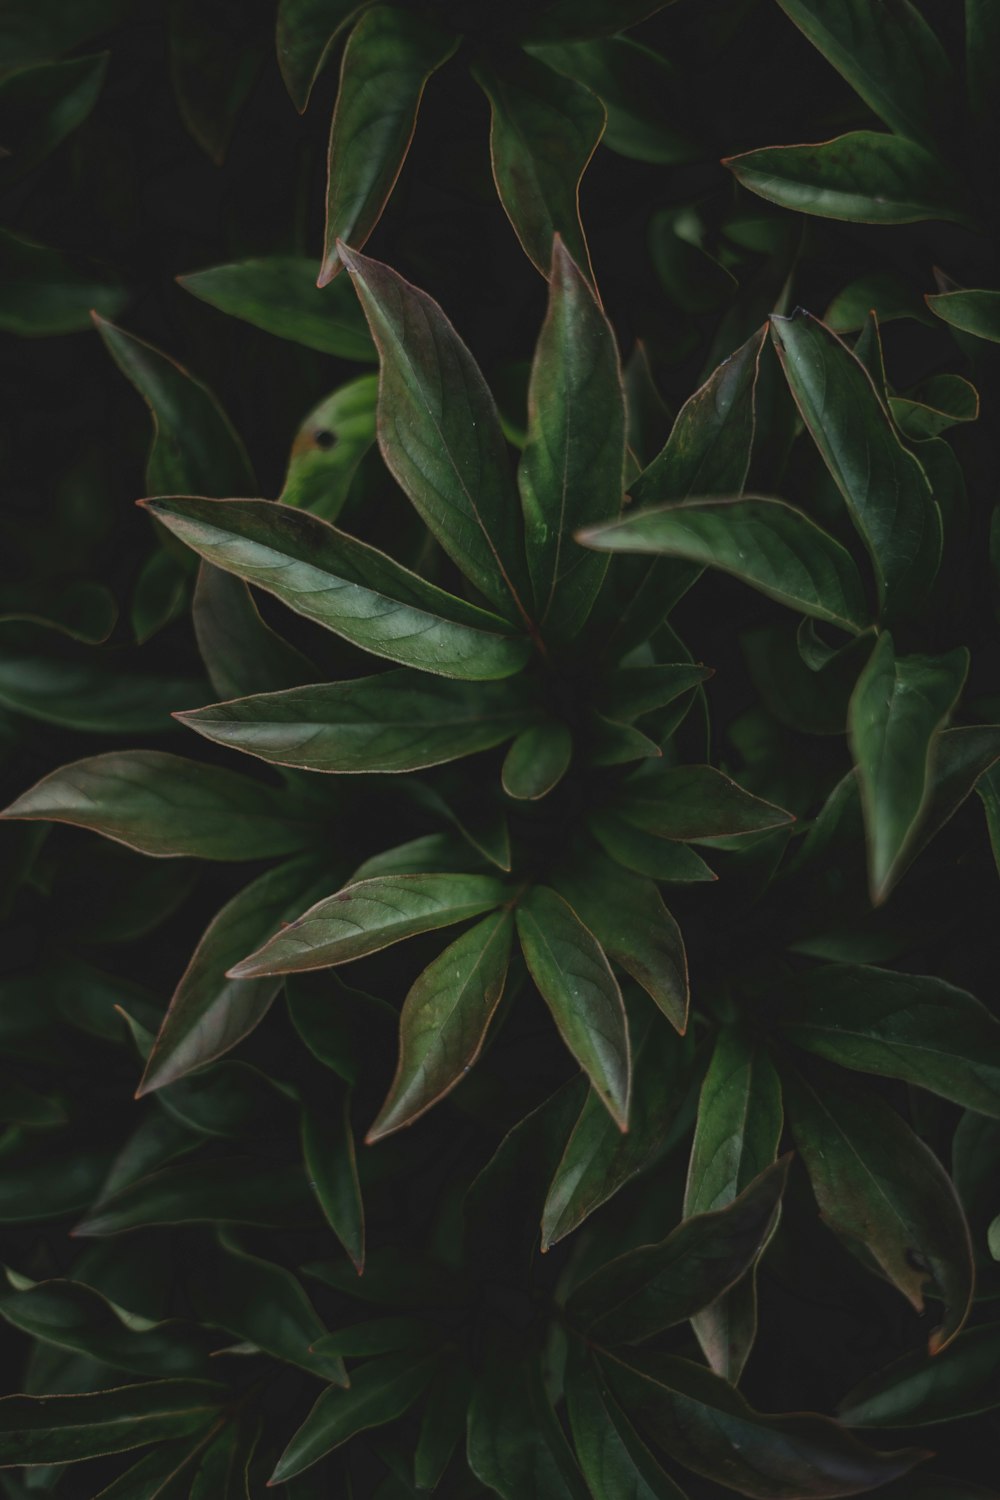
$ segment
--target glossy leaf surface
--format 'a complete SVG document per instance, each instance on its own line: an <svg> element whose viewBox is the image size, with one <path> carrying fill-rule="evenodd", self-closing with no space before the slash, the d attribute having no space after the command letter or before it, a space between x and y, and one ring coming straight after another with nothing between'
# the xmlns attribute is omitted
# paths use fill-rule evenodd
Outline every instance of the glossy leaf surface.
<svg viewBox="0 0 1000 1500"><path fill-rule="evenodd" d="M363 316L346 280L321 290L316 287L314 262L302 257L274 256L217 266L185 274L177 279L185 290L219 310L274 335L344 359L367 362L376 357Z"/></svg>

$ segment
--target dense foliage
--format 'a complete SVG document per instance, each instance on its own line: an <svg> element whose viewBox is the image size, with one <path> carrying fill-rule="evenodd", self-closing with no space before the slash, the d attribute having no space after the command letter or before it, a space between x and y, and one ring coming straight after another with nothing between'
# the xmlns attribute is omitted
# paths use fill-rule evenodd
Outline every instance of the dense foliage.
<svg viewBox="0 0 1000 1500"><path fill-rule="evenodd" d="M1000 322L1000 4L986 0L237 0L9 0L0 11L0 327L3 331L6 580L0 586L0 740L3 744L0 1217L11 1392L0 1400L0 1491L108 1500L438 1496L514 1500L813 1500L871 1492L902 1500L990 1500L996 1489L1000 1351L1000 1056L995 943L1000 824L1000 525L995 523Z"/></svg>

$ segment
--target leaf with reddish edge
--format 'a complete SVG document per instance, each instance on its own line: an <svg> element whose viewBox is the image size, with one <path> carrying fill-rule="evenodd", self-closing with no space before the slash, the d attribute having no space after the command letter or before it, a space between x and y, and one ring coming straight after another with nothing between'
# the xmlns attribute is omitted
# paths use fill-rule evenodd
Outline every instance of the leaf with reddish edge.
<svg viewBox="0 0 1000 1500"><path fill-rule="evenodd" d="M960 289L952 291L927 295L925 300L931 312L958 330L992 342L1000 342L1000 291L976 289L971 290Z"/></svg>
<svg viewBox="0 0 1000 1500"><path fill-rule="evenodd" d="M7 1467L42 1464L63 1464L130 1450L208 1429L219 1416L229 1392L223 1384L201 1380L166 1379L80 1394L12 1395L0 1399L0 1465Z"/></svg>
<svg viewBox="0 0 1000 1500"><path fill-rule="evenodd" d="M568 770L573 750L573 737L568 725L554 719L548 719L519 733L505 756L501 772L502 787L508 796L520 800L536 801L546 796L559 782Z"/></svg>
<svg viewBox="0 0 1000 1500"><path fill-rule="evenodd" d="M755 1411L731 1385L700 1365L669 1355L630 1352L627 1360L602 1353L598 1366L630 1421L686 1468L754 1500L825 1500L864 1493L905 1474L930 1454L913 1448L884 1453L866 1446L829 1418L808 1414L764 1415Z"/></svg>
<svg viewBox="0 0 1000 1500"><path fill-rule="evenodd" d="M186 291L229 316L236 317L272 335L344 359L366 363L373 362L375 354L363 316L346 279L325 290L316 288L314 262L306 257L275 255L219 265L177 276L177 283Z"/></svg>
<svg viewBox="0 0 1000 1500"><path fill-rule="evenodd" d="M229 970L230 978L247 978L320 969L365 956L417 934L452 925L502 905L509 894L504 882L491 876L450 874L384 876L358 882L317 903L263 946Z"/></svg>
<svg viewBox="0 0 1000 1500"><path fill-rule="evenodd" d="M562 897L548 887L533 886L519 903L516 912L518 934L530 973L566 1044L585 1072L621 1131L627 1131L631 1082L631 1060L627 1021L620 990L601 945Z"/></svg>
<svg viewBox="0 0 1000 1500"><path fill-rule="evenodd" d="M339 89L330 132L327 169L327 195L324 255L317 283L322 288L335 278L344 263L338 239L360 248L378 223L409 150L424 89L431 75L452 56L458 45L457 37L422 16L396 5L376 5L363 13L349 35L342 60Z"/></svg>
<svg viewBox="0 0 1000 1500"><path fill-rule="evenodd" d="M461 936L422 972L409 991L400 1016L399 1057L396 1074L387 1097L365 1138L369 1144L415 1121L460 1082L480 1055L488 1028L504 991L513 933L513 918L509 909L493 913Z"/></svg>
<svg viewBox="0 0 1000 1500"><path fill-rule="evenodd" d="M702 858L693 849L682 843L659 838L652 834L646 833L621 819L608 809L599 809L589 815L588 824L590 831L607 854L624 868L657 881L680 883L714 881L718 878Z"/></svg>
<svg viewBox="0 0 1000 1500"><path fill-rule="evenodd" d="M621 785L609 807L618 817L641 831L666 839L694 841L762 832L795 822L793 815L746 791L729 777L707 764L662 768L634 775Z"/></svg>
<svg viewBox="0 0 1000 1500"><path fill-rule="evenodd" d="M357 289L380 355L378 442L388 467L438 541L464 574L494 606L523 623L529 622L530 589L517 496L496 405L478 366L438 304L387 266L342 246L343 258Z"/></svg>
<svg viewBox="0 0 1000 1500"><path fill-rule="evenodd" d="M969 1230L954 1187L933 1152L876 1093L855 1084L829 1066L815 1064L807 1076L789 1066L781 1071L791 1129L826 1224L849 1242L861 1242L893 1285L922 1313L925 1290L944 1301L944 1321L930 1334L929 1349L933 1355L945 1348L962 1328L972 1304L974 1270Z"/></svg>
<svg viewBox="0 0 1000 1500"><path fill-rule="evenodd" d="M553 260L554 237L559 235L576 263L593 282L593 272L579 211L579 184L604 131L608 115L602 102L587 86L553 70L524 53L511 50L501 59L479 60L472 72L491 105L490 147L494 178L502 205L528 258L548 278Z"/></svg>
<svg viewBox="0 0 1000 1500"><path fill-rule="evenodd" d="M330 869L320 878L325 862L311 855L268 871L236 894L213 919L200 941L174 993L146 1065L137 1097L173 1082L230 1051L262 1021L281 987L278 979L242 981L226 978L227 970L253 946L266 940L283 921L290 921L329 885Z"/></svg>
<svg viewBox="0 0 1000 1500"><path fill-rule="evenodd" d="M864 1379L842 1399L837 1408L840 1419L851 1426L901 1428L955 1421L1000 1407L1000 1323L981 1324L960 1333L944 1352L931 1356L922 1350L914 1351Z"/></svg>
<svg viewBox="0 0 1000 1500"><path fill-rule="evenodd" d="M303 1105L300 1130L304 1165L324 1216L360 1276L363 1272L365 1260L365 1218L356 1158L355 1142L351 1119L351 1089L342 1089L329 1100L310 1099Z"/></svg>
<svg viewBox="0 0 1000 1500"><path fill-rule="evenodd" d="M570 1427L577 1456L591 1492L599 1500L686 1500L684 1493L662 1469L630 1424L589 1355L574 1343L566 1370L565 1393Z"/></svg>
<svg viewBox="0 0 1000 1500"><path fill-rule="evenodd" d="M312 90L327 61L340 32L365 6L370 0L279 0L276 30L276 49L279 66L287 91L300 114L307 108Z"/></svg>
<svg viewBox="0 0 1000 1500"><path fill-rule="evenodd" d="M214 691L226 700L257 692L266 692L306 684L318 674L315 667L263 621L246 582L207 563L200 564L192 602L192 621L199 651Z"/></svg>

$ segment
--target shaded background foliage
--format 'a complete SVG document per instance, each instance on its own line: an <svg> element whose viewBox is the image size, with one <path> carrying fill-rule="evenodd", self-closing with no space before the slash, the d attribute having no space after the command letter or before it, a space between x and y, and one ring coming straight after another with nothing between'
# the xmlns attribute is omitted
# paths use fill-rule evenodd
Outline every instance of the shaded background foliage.
<svg viewBox="0 0 1000 1500"><path fill-rule="evenodd" d="M616 1252L667 1235L681 1219L697 1097L716 1024L770 1003L775 953L798 941L793 975L826 958L936 976L993 1004L995 868L980 798L970 797L878 912L868 910L862 849L833 850L812 883L771 876L782 851L705 851L719 884L668 886L690 960L697 1025L673 1064L677 1113L658 1137L659 1157L592 1220L589 1245L569 1236L524 1272L499 1225L533 1239L548 1183L498 1171L472 1220L473 1293L449 1311L439 1269L412 1293L418 1250L454 1267L465 1192L512 1126L578 1076L539 998L517 968L501 1030L468 1080L415 1130L359 1151L370 1266L361 1284L318 1213L311 1228L280 1206L281 1177L299 1152L294 1092L339 1111L343 1085L311 1055L282 1005L239 1048L248 1072L224 1082L221 1128L208 1091L171 1114L155 1100L133 1103L142 1052L113 1006L153 1033L185 960L215 911L267 865L148 860L71 826L4 822L4 1078L10 1086L0 1191L10 1289L2 1306L30 1393L99 1390L122 1381L92 1306L81 1312L83 1348L31 1338L14 1304L30 1282L70 1276L145 1319L179 1318L194 1329L177 1360L156 1343L124 1366L130 1378L219 1372L221 1336L199 1275L234 1250L216 1247L209 1223L145 1228L111 1239L70 1238L136 1123L159 1110L208 1161L238 1152L259 1202L279 1204L234 1244L284 1268L323 1263L306 1288L326 1329L430 1307L468 1357L503 1379L505 1342L542 1334L551 1299ZM43 333L47 292L26 293L6 238L2 368L7 580L0 595L5 802L64 763L109 750L155 748L242 771L236 756L182 732L166 714L212 701L187 608L194 558L131 506L148 491L149 412L85 321L89 305L180 362L214 392L246 445L261 496L278 497L299 423L331 390L374 367L278 339L193 297L175 278L251 257L297 254L320 264L327 139L339 79L327 66L302 117L295 112L276 66L273 5L48 4L0 19L0 187L4 230L98 265L106 295L74 299L73 332ZM996 351L928 313L926 293L998 284L995 194L980 165L993 125L974 138L945 124L955 179L977 202L976 223L854 224L798 214L746 191L720 158L880 126L862 102L772 0L678 0L628 32L673 65L669 109L691 145L649 162L599 147L583 180L580 206L596 280L625 358L642 339L663 405L653 406L648 463L689 395L772 311L804 307L853 339L874 304L895 392L947 371L976 384L985 419L948 430L967 486L967 525L956 506L946 588L905 623L900 653L971 651L960 724L996 720L996 586L986 565L994 500ZM474 33L429 83L404 171L365 250L438 299L485 371L511 430L523 423L524 378L548 295L498 203L488 155L489 104L467 70L479 30L491 62L512 44L510 8L443 6L444 20ZM858 1382L923 1344L932 1325L822 1227L800 1159L759 1274L760 1333L740 1387L758 1411L832 1411ZM670 614L676 637L715 673L705 688L711 738L694 712L677 733L682 761L709 760L808 826L851 763L842 733L803 733L814 708L752 653L753 635L791 617L723 572L708 572ZM971 1322L989 1326L997 1284L985 1241L995 1202L996 1123L905 1082L905 1076L863 1079L952 1168L973 1231L981 1292ZM945 1425L907 1427L879 1446L933 1448L940 1482L904 1477L881 1492L961 1497L994 1493L993 1463L995 1393L958 1347L957 1375L943 1377ZM817 453L800 439L787 457L795 414L772 358L766 369L748 491L785 496L840 535ZM377 1430L288 1486L291 1494L410 1495L422 1406L396 1426ZM31 160L38 110L19 105L10 81L23 66L109 54L91 109L43 160ZM246 1410L266 1415L249 1493L255 1495L341 1354L310 1374L254 1354ZM400 841L398 802L349 788L323 795L331 889L369 856ZM408 557L422 542L408 505L376 457L354 493L349 528ZM377 1113L395 1066L394 1018L362 1002L352 1115L359 1137ZM433 934L334 973L395 1008L442 942ZM132 1465L135 1455L75 1467L3 1472L8 1494L94 1495ZM263 616L332 678L361 676L371 661L257 594ZM161 1493L242 1494L234 1475L183 1474ZM484 1466L454 1458L439 1492L486 1494ZM957 6L920 6L955 59L965 34ZM531 1423L492 1392L501 1444ZM730 1494L716 1479L687 1474L666 1464L688 1496ZM205 20L223 46L185 74L184 47L200 48ZM228 1316L229 1340L267 1348L267 1333ZM160 1494L154 1447L129 1492ZM699 1360L686 1322L656 1345ZM540 1495L576 1494L575 1477L537 1481ZM559 1334L548 1342L550 1395L559 1394ZM252 1452L254 1416L227 1428ZM456 570L429 556L435 580L455 587ZM986 1068L998 1065L992 1033L975 1049ZM303 1011L328 975L300 980ZM61 612L82 640L50 628Z"/></svg>

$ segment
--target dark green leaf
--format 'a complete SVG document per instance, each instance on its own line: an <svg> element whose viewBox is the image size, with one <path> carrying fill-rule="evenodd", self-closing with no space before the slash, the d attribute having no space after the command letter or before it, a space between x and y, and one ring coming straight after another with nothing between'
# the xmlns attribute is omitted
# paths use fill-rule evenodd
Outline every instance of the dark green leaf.
<svg viewBox="0 0 1000 1500"><path fill-rule="evenodd" d="M140 750L108 753L78 761L50 773L3 811L0 817L63 822L87 828L143 853L164 857L191 855L214 860L246 860L294 852L314 842L314 830L301 812L299 816L273 788L219 767L209 766L163 752Z"/></svg>
<svg viewBox="0 0 1000 1500"><path fill-rule="evenodd" d="M109 54L101 53L60 62L42 63L10 73L0 80L0 138L11 154L12 161L3 165L3 178L29 170L42 161L87 118L97 101L106 76Z"/></svg>
<svg viewBox="0 0 1000 1500"><path fill-rule="evenodd" d="M536 1356L518 1362L492 1351L474 1388L469 1410L467 1452L469 1466L480 1481L504 1500L587 1500L588 1491L578 1470L561 1427L551 1407Z"/></svg>
<svg viewBox="0 0 1000 1500"><path fill-rule="evenodd" d="M15 236L5 229L0 229L0 330L24 336L33 337L77 332L91 327L91 311L96 308L105 317L116 316L129 297L126 288L102 268L80 257Z"/></svg>
<svg viewBox="0 0 1000 1500"><path fill-rule="evenodd" d="M445 676L479 680L513 675L524 664L530 648L527 641L513 637L500 619L429 584L386 555L302 511L268 501L214 500L172 498L147 502L148 509L208 561L266 590L292 609L375 654Z"/></svg>
<svg viewBox="0 0 1000 1500"><path fill-rule="evenodd" d="M402 669L371 677L302 687L236 699L179 716L182 722L214 742L223 744L271 763L322 772L407 772L458 759L503 743L524 728L535 715L521 694L504 682L471 685Z"/></svg>
<svg viewBox="0 0 1000 1500"><path fill-rule="evenodd" d="M627 1363L607 1355L599 1365L626 1414L687 1469L758 1500L818 1500L864 1493L906 1473L927 1454L913 1449L882 1453L865 1446L827 1417L807 1415L766 1416L756 1412L732 1386L699 1365L667 1355L632 1355Z"/></svg>
<svg viewBox="0 0 1000 1500"><path fill-rule="evenodd" d="M637 1435L597 1371L583 1358L575 1358L569 1365L566 1382L566 1397L569 1420L577 1457L595 1500L685 1500L683 1492L664 1472Z"/></svg>
<svg viewBox="0 0 1000 1500"><path fill-rule="evenodd" d="M0 704L30 718L84 731L116 735L158 733L171 728L171 711L179 705L204 700L207 684L193 679L170 678L134 671L123 665L116 652L98 655L57 657L6 649L0 655Z"/></svg>
<svg viewBox="0 0 1000 1500"><path fill-rule="evenodd" d="M980 407L978 391L972 384L957 374L944 373L928 378L902 396L889 396L889 406L895 422L905 436L918 441L936 436L954 425L978 419Z"/></svg>
<svg viewBox="0 0 1000 1500"><path fill-rule="evenodd" d="M673 0L553 0L529 22L522 34L526 40L566 40L610 35L635 25L670 4Z"/></svg>
<svg viewBox="0 0 1000 1500"><path fill-rule="evenodd" d="M781 207L824 218L887 225L942 219L975 226L957 190L955 179L935 155L908 139L886 133L858 130L831 140L811 144L767 147L723 160L744 187Z"/></svg>
<svg viewBox="0 0 1000 1500"><path fill-rule="evenodd" d="M581 544L604 551L643 553L676 557L729 572L777 601L855 633L866 628L869 616L861 578L848 551L801 512L779 500L753 496L736 499L695 500L647 511L631 512L621 520L577 534Z"/></svg>
<svg viewBox="0 0 1000 1500"><path fill-rule="evenodd" d="M265 624L260 615L248 587L240 578L207 564L201 564L192 603L193 624L199 650L212 686L221 697L233 698L256 692L268 692L307 683L317 672L306 659Z"/></svg>
<svg viewBox="0 0 1000 1500"><path fill-rule="evenodd" d="M915 834L930 792L932 760L937 739L961 693L969 667L969 653L963 646L941 656L896 656L891 634L883 632L857 683L849 705L849 738L859 778L869 854L869 881L874 904L885 900L907 860L907 846Z"/></svg>
<svg viewBox="0 0 1000 1500"><path fill-rule="evenodd" d="M659 881L686 883L690 882L713 881L718 878L701 857L692 849L681 843L673 842L645 833L606 810L591 813L587 825L604 850L624 868Z"/></svg>
<svg viewBox="0 0 1000 1500"><path fill-rule="evenodd" d="M283 974L327 967L375 952L417 934L457 923L502 905L508 893L502 880L480 875L432 874L389 876L360 881L316 904L261 948L228 971L231 978L255 978L262 975Z"/></svg>
<svg viewBox="0 0 1000 1500"><path fill-rule="evenodd" d="M169 1379L79 1395L30 1396L14 1395L0 1399L0 1466L74 1462L111 1453L123 1452L154 1442L161 1442L208 1427L218 1415L226 1388L212 1382Z"/></svg>
<svg viewBox="0 0 1000 1500"><path fill-rule="evenodd" d="M339 92L331 126L328 160L326 231L319 285L324 286L336 276L346 258L338 252L338 239L360 250L378 222L408 153L423 92L429 77L455 52L458 39L423 16L394 5L377 5L363 13L349 35L342 62Z"/></svg>
<svg viewBox="0 0 1000 1500"><path fill-rule="evenodd" d="M348 500L353 482L362 461L375 444L378 376L365 375L340 387L316 406L305 418L293 442L280 500L286 504L300 507L334 523ZM349 277L335 284L350 292L353 304L357 306Z"/></svg>
<svg viewBox="0 0 1000 1500"><path fill-rule="evenodd" d="M148 556L139 572L133 592L130 621L137 644L143 644L178 617L184 610L187 602L188 584L187 570L176 557L161 547Z"/></svg>
<svg viewBox="0 0 1000 1500"><path fill-rule="evenodd" d="M822 1073L813 1080L789 1072L784 1078L791 1127L825 1221L844 1239L864 1246L884 1273L921 1313L927 1289L944 1302L944 1322L930 1334L930 1353L938 1353L956 1336L965 1321L972 1299L973 1267L968 1228L952 1183L931 1150L878 1095Z"/></svg>
<svg viewBox="0 0 1000 1500"><path fill-rule="evenodd" d="M617 515L622 507L625 430L623 386L615 335L586 281L557 234L553 243L548 310L536 348L529 391L527 439L517 475L524 513L527 554L539 629L556 640L573 637L586 620L608 567L605 559L590 557L573 540L576 529Z"/></svg>
<svg viewBox="0 0 1000 1500"><path fill-rule="evenodd" d="M395 1420L411 1407L427 1384L435 1368L436 1358L415 1359L411 1354L389 1356L364 1365L353 1373L349 1390L328 1389L319 1397L305 1421L291 1439L278 1461L268 1484L277 1486L305 1471L331 1451L357 1433Z"/></svg>
<svg viewBox="0 0 1000 1500"><path fill-rule="evenodd" d="M346 360L372 362L376 355L362 314L347 280L323 290L316 287L314 261L304 257L272 256L218 266L177 277L180 286L201 300L268 333Z"/></svg>
<svg viewBox="0 0 1000 1500"><path fill-rule="evenodd" d="M515 799L535 801L545 797L564 776L569 766L573 750L573 737L568 725L554 719L548 719L519 733L505 756L502 768L502 786L507 795Z"/></svg>
<svg viewBox="0 0 1000 1500"><path fill-rule="evenodd" d="M637 666L620 668L599 691L597 701L599 708L613 720L629 722L636 718L668 705L682 694L712 675L712 669L699 664L677 663L641 667Z"/></svg>
<svg viewBox="0 0 1000 1500"><path fill-rule="evenodd" d="M102 1237L148 1226L194 1223L243 1224L265 1227L316 1226L315 1204L302 1173L287 1166L276 1166L251 1157L232 1157L181 1163L140 1178L104 1198L72 1232L79 1238Z"/></svg>
<svg viewBox="0 0 1000 1500"><path fill-rule="evenodd" d="M264 61L265 49L260 32L238 0L172 0L168 8L168 50L170 73L178 110L188 132L218 167L222 164L241 108L253 89Z"/></svg>
<svg viewBox="0 0 1000 1500"><path fill-rule="evenodd" d="M23 621L48 627L77 640L92 644L103 643L111 633L118 618L118 608L111 590L101 584L81 579L53 588L51 592L37 584L29 586L8 585L0 593L0 623Z"/></svg>
<svg viewBox="0 0 1000 1500"><path fill-rule="evenodd" d="M277 20L277 56L283 79L290 95L300 113L306 109L312 89L330 55L334 43L343 27L367 4L369 0L279 0Z"/></svg>
<svg viewBox="0 0 1000 1500"><path fill-rule="evenodd" d="M840 1419L851 1426L900 1428L952 1421L1000 1406L1000 1324L991 1323L962 1332L945 1350L931 1357L917 1350L866 1379L843 1399L839 1407Z"/></svg>
<svg viewBox="0 0 1000 1500"><path fill-rule="evenodd" d="M441 1480L454 1452L465 1433L469 1394L469 1372L462 1362L442 1370L431 1385L424 1409L418 1441L414 1456L414 1480L418 1489L433 1490Z"/></svg>
<svg viewBox="0 0 1000 1500"><path fill-rule="evenodd" d="M611 809L624 821L642 831L661 838L677 840L699 840L755 833L786 825L794 820L791 814L751 794L715 768L705 765L667 767L630 779L616 797Z"/></svg>
<svg viewBox="0 0 1000 1500"><path fill-rule="evenodd" d="M512 914L506 910L490 915L456 940L419 976L406 997L400 1019L399 1061L392 1087L366 1138L370 1143L414 1121L459 1083L475 1062L481 1050L491 1020L503 994L513 932Z"/></svg>
<svg viewBox="0 0 1000 1500"><path fill-rule="evenodd" d="M955 328L991 342L1000 342L1000 290L957 290L927 296L925 300L931 312Z"/></svg>
<svg viewBox="0 0 1000 1500"><path fill-rule="evenodd" d="M304 1162L324 1216L353 1263L359 1275L363 1273L365 1256L365 1222L350 1115L350 1094L346 1090L339 1107L320 1107L318 1103L307 1102L302 1109L301 1133Z"/></svg>
<svg viewBox="0 0 1000 1500"><path fill-rule="evenodd" d="M531 975L550 1010L564 1041L590 1079L591 1084L622 1131L628 1128L631 1064L627 1023L621 994L602 947L560 895L544 886L532 887L517 907L517 930Z"/></svg>

